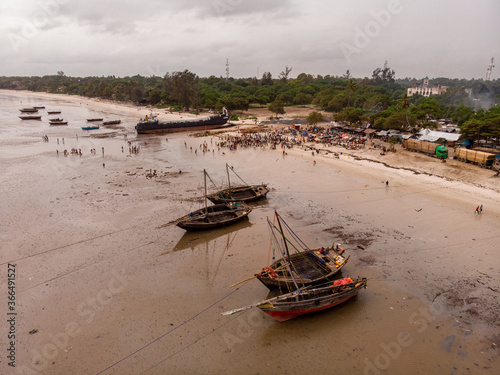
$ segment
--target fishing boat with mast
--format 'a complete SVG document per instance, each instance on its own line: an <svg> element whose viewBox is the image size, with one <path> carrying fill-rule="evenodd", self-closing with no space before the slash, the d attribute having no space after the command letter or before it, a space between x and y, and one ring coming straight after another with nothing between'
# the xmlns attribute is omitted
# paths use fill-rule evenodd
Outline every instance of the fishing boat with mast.
<svg viewBox="0 0 500 375"><path fill-rule="evenodd" d="M188 230L200 230L209 229L229 225L244 219L247 218L252 209L245 204L238 202L231 202L212 205L208 207L207 196L207 173L204 169L204 207L188 214L172 222L174 224L181 228Z"/></svg>
<svg viewBox="0 0 500 375"><path fill-rule="evenodd" d="M367 278L358 278L354 280L350 278L343 279L306 287L301 287L292 292L284 294L243 307L224 312L221 315L230 315L256 307L280 322L286 321L302 315L312 313L330 308L345 302L358 295L359 291L367 286Z"/></svg>
<svg viewBox="0 0 500 375"><path fill-rule="evenodd" d="M322 278L322 282L318 283L304 282L304 278L297 269L297 264L294 264L292 257L289 255L282 258L280 264L289 278L291 285L288 286L289 292L240 308L235 309L222 313L222 315L229 315L255 307L277 320L281 322L295 318L301 315L307 314L327 309L342 303L356 296L362 288L366 288L367 282L367 278L358 278L355 280L348 278L333 280L326 278ZM276 212L279 229L267 219L272 232L276 234L276 241L278 238L286 249L290 240L286 238L280 223L282 220ZM277 277L276 269L266 268L262 271L271 277ZM312 262L310 270L316 268ZM285 253L290 254L287 249Z"/></svg>
<svg viewBox="0 0 500 375"><path fill-rule="evenodd" d="M349 258L339 244L334 244L330 247L325 247L310 249L293 231L277 212L275 212L275 224L268 221L270 228L272 241L275 245L272 247L273 255L273 259L280 258L268 266L264 267L261 272L243 281L250 280L256 278L264 284L269 290L275 290L290 291L296 289L298 285L302 287L333 281L335 275L340 272L347 262Z"/></svg>
<svg viewBox="0 0 500 375"><path fill-rule="evenodd" d="M233 167L230 167L226 162L226 168L228 183L228 188L216 192L208 195L207 197L212 203L236 202L250 202L265 198L269 190L266 184L254 185L249 185L235 172ZM231 183L229 169L245 184L242 186L231 186Z"/></svg>

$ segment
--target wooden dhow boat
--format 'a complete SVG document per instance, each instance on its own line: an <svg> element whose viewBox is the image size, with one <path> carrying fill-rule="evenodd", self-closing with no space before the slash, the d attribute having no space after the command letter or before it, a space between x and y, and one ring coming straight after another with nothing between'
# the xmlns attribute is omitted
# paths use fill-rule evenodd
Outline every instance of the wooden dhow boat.
<svg viewBox="0 0 500 375"><path fill-rule="evenodd" d="M205 207L190 213L172 222L174 224L181 228L188 230L197 230L210 229L218 227L226 226L247 218L251 210L245 203L235 202L224 203L208 206L206 193L207 191L207 173L204 169L205 203Z"/></svg>
<svg viewBox="0 0 500 375"><path fill-rule="evenodd" d="M112 121L107 121L103 122L103 125L111 125L120 124L121 122L121 120L110 120Z"/></svg>
<svg viewBox="0 0 500 375"><path fill-rule="evenodd" d="M291 229L276 211L275 217L278 227L268 220L272 235L272 239L274 244L273 251L282 257L275 261L270 265L263 268L259 274L253 275L258 279L270 290L280 289L289 291L297 288L297 285L301 287L317 284L333 280L335 274L339 272L348 261L349 257L344 254L344 250L337 244L330 247L324 247L313 249L309 249ZM288 238L283 231L283 225L287 232ZM293 252L289 251L291 247Z"/></svg>
<svg viewBox="0 0 500 375"><path fill-rule="evenodd" d="M358 278L353 281L350 277L338 280L332 281L325 283L300 288L292 292L284 294L247 306L222 313L222 315L230 315L254 307L258 308L278 321L283 322L297 317L303 315L327 309L340 304L358 295L359 291L367 286L367 278Z"/></svg>
<svg viewBox="0 0 500 375"><path fill-rule="evenodd" d="M19 109L20 112L25 113L37 113L38 111L38 109L33 107L29 108L25 108Z"/></svg>
<svg viewBox="0 0 500 375"><path fill-rule="evenodd" d="M41 120L41 115L26 115L22 116L19 116L20 119L25 120Z"/></svg>
<svg viewBox="0 0 500 375"><path fill-rule="evenodd" d="M228 182L228 188L221 190L206 196L212 202L218 204L218 203L237 202L250 202L265 198L269 190L265 184L255 185L247 185L236 172L226 162L226 167ZM231 187L230 175L229 170L233 171L234 174L239 177L241 181L246 185L243 186L235 186Z"/></svg>
<svg viewBox="0 0 500 375"><path fill-rule="evenodd" d="M103 121L103 118L90 118L92 119L87 119L87 122L96 122Z"/></svg>
<svg viewBox="0 0 500 375"><path fill-rule="evenodd" d="M51 126L62 125L67 125L68 123L69 122L62 120L64 119L52 119L48 121Z"/></svg>

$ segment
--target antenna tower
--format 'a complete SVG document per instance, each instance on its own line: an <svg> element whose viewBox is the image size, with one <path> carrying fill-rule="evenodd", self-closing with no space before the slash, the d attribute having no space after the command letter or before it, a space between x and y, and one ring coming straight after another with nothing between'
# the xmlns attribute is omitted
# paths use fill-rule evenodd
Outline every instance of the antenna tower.
<svg viewBox="0 0 500 375"><path fill-rule="evenodd" d="M229 80L229 61L230 60L226 59L226 80Z"/></svg>
<svg viewBox="0 0 500 375"><path fill-rule="evenodd" d="M493 65L494 60L494 56L493 58L492 56L491 61L487 69L486 80L487 81L489 81L490 80L493 67L495 67L494 63Z"/></svg>

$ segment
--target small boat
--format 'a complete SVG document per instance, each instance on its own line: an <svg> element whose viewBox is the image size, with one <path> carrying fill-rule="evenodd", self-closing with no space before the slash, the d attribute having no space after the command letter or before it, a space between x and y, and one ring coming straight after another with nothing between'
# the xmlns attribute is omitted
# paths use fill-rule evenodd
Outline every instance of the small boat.
<svg viewBox="0 0 500 375"><path fill-rule="evenodd" d="M359 291L367 286L367 278L359 278L354 281L350 278L344 278L344 279L332 281L313 286L300 288L292 292L284 294L247 306L222 313L222 315L230 315L254 307L258 308L278 321L283 322L297 317L301 315L307 314L327 309L340 304L358 295Z"/></svg>
<svg viewBox="0 0 500 375"><path fill-rule="evenodd" d="M39 109L45 109L45 106L34 106L33 108L38 110Z"/></svg>
<svg viewBox="0 0 500 375"><path fill-rule="evenodd" d="M38 112L38 109L37 109L33 107L31 108L25 108L19 109L20 112L25 113L34 113Z"/></svg>
<svg viewBox="0 0 500 375"><path fill-rule="evenodd" d="M63 119L59 118L52 118L54 119L49 119L49 122L57 122L64 121Z"/></svg>
<svg viewBox="0 0 500 375"><path fill-rule="evenodd" d="M218 204L210 206L207 205L206 190L207 192L206 183L207 173L204 169L205 199L205 207L190 213L178 219L173 222L179 227L188 230L197 230L210 229L229 225L246 218L251 211L250 207L243 203L234 202Z"/></svg>
<svg viewBox="0 0 500 375"><path fill-rule="evenodd" d="M60 109L59 111L47 111L48 114L60 114L61 113Z"/></svg>
<svg viewBox="0 0 500 375"><path fill-rule="evenodd" d="M26 115L24 116L20 116L18 117L22 119L23 120L41 120L41 116L37 115Z"/></svg>
<svg viewBox="0 0 500 375"><path fill-rule="evenodd" d="M263 268L259 274L255 274L253 278L257 278L269 289L293 290L299 287L307 286L321 283L333 280L335 274L339 272L345 265L350 257L344 255L344 251L338 244L323 248L309 249L291 229L276 211L275 218L279 227L277 227L268 220L272 234L272 239L275 245L273 249L278 255L282 257L274 262L269 266ZM283 232L282 222L287 232L288 238ZM290 255L289 244L293 247L294 252ZM279 236L283 238L283 241L278 241Z"/></svg>
<svg viewBox="0 0 500 375"><path fill-rule="evenodd" d="M111 120L113 121L109 121L103 122L103 125L111 125L120 124L121 122L121 120Z"/></svg>
<svg viewBox="0 0 500 375"><path fill-rule="evenodd" d="M85 127L81 127L82 130L95 130L101 128L98 126L89 126Z"/></svg>
<svg viewBox="0 0 500 375"><path fill-rule="evenodd" d="M96 122L103 121L103 118L90 118L92 119L87 119L87 122Z"/></svg>
<svg viewBox="0 0 500 375"><path fill-rule="evenodd" d="M237 202L248 202L255 201L260 199L265 198L269 190L265 184L255 185L249 185L244 182L241 178L234 170L234 168L230 167L226 162L226 168L228 180L228 188L226 189L220 190L215 193L210 194L206 197L212 202L218 204L218 203ZM229 169L231 169L240 179L245 185L243 186L235 186L231 187L230 175L229 174Z"/></svg>
<svg viewBox="0 0 500 375"><path fill-rule="evenodd" d="M51 126L62 125L66 125L69 123L66 121L61 120L57 121L49 121L49 123Z"/></svg>

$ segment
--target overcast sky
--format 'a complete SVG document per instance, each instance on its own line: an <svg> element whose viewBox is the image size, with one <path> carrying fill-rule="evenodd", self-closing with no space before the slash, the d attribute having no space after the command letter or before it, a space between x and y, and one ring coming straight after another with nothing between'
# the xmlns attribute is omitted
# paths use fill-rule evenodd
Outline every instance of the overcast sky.
<svg viewBox="0 0 500 375"><path fill-rule="evenodd" d="M0 76L51 75L62 69L68 76L107 76L158 75L187 69L202 77L226 75L226 59L229 59L229 73L232 78L260 76L268 71L275 77L288 66L292 68L291 78L303 73L317 75L343 75L348 68L354 77L370 77L374 69L383 66L386 59L398 78L413 77L485 78L490 59L495 56L498 67L493 69L492 79L500 78L500 0L208 0L84 0L18 0L0 2Z"/></svg>

